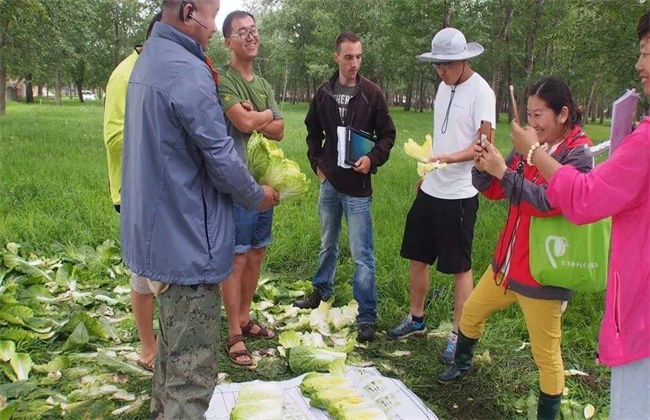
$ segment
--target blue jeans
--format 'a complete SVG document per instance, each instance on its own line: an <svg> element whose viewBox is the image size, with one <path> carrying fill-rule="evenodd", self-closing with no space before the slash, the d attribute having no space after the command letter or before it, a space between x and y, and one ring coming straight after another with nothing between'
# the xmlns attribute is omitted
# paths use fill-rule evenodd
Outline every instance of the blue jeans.
<svg viewBox="0 0 650 420"><path fill-rule="evenodd" d="M371 207L372 197L354 197L337 192L326 179L320 186L319 212L321 223L321 250L319 256L319 266L312 280L312 284L324 300L328 300L333 293L339 242L340 237L342 216L345 215L348 224L350 248L352 256L355 262L355 270L353 280L353 297L359 303L358 323L375 323L377 298Z"/></svg>

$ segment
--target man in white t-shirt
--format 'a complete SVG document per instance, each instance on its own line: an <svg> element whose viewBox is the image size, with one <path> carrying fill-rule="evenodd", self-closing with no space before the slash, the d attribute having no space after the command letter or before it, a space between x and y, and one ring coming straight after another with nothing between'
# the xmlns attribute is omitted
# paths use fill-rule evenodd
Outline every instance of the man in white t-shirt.
<svg viewBox="0 0 650 420"><path fill-rule="evenodd" d="M442 82L439 86L435 102L432 160L447 163L446 167L430 172L416 184L417 195L407 217L401 252L401 256L410 260L410 284L411 312L396 328L389 330L388 336L393 339L425 335L427 330L424 308L429 285L429 266L437 261L437 271L453 275L455 279L454 310L454 326L440 360L447 365L453 363L458 337L458 328L463 304L473 289L473 281L471 267L471 253L474 226L478 207L478 192L472 185L473 147L482 120L488 121L495 127L495 95L486 81L471 69L468 60L481 54L484 48L478 43L467 43L464 35L458 29L446 28L437 33L433 39L431 51L418 56L419 61L431 62Z"/></svg>

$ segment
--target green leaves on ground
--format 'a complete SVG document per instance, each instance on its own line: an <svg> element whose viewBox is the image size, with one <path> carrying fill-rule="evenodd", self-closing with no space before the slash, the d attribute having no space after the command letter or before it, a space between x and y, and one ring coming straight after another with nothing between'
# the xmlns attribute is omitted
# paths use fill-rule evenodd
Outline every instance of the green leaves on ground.
<svg viewBox="0 0 650 420"><path fill-rule="evenodd" d="M31 418L68 416L94 418L136 412L148 398L148 391L137 397L130 389L140 391L142 386L137 383L152 377L150 373L135 365L134 347L122 345L136 339L128 306L128 290L108 291L115 288L115 273L126 274L119 257L120 251L113 241L107 241L96 248L84 247L77 249L61 246L54 246L58 251L54 257L40 257L10 242L0 253L2 283L0 287L0 384L0 418ZM4 378L12 382L2 384ZM128 284L128 279L124 275L124 283Z"/></svg>

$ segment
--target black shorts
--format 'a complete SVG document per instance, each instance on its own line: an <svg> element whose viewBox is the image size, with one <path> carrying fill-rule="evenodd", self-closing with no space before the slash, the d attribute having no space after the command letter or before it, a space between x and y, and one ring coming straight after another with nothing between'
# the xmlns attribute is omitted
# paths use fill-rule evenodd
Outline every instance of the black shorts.
<svg viewBox="0 0 650 420"><path fill-rule="evenodd" d="M471 253L474 227L478 208L478 195L470 198L450 200L432 197L420 190L408 214L401 249L401 256L406 259L418 261L431 265L437 260L437 271L448 274L457 274L466 272L471 269Z"/></svg>

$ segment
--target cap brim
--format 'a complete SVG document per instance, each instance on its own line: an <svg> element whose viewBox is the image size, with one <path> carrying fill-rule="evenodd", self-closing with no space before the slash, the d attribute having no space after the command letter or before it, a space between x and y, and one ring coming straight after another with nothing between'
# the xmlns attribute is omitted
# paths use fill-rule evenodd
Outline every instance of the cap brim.
<svg viewBox="0 0 650 420"><path fill-rule="evenodd" d="M416 57L418 61L425 62L445 62L467 60L476 57L484 52L484 48L480 44L472 42L467 44L467 50L466 50L459 54L435 54L431 52L424 53Z"/></svg>

